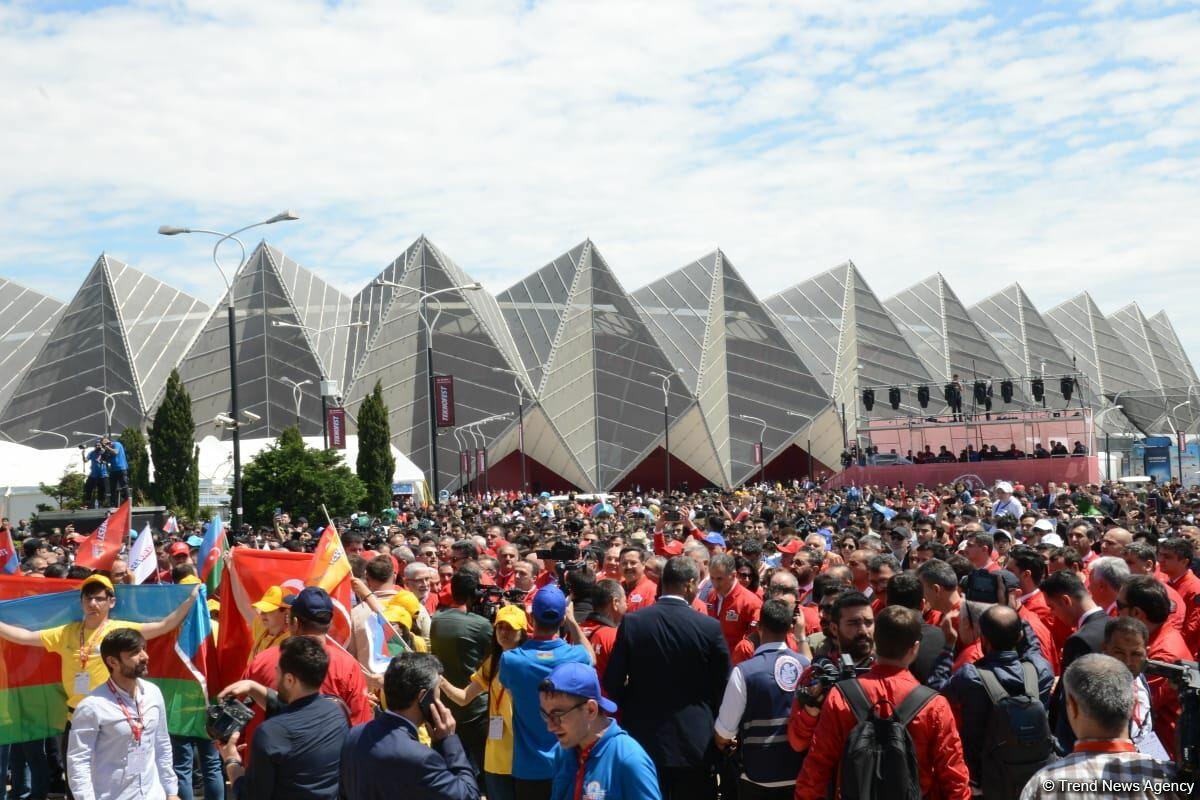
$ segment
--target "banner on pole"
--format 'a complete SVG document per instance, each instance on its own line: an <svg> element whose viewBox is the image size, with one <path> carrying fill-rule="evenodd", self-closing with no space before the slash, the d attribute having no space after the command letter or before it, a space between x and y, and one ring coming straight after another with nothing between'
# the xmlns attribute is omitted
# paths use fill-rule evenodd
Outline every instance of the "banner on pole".
<svg viewBox="0 0 1200 800"><path fill-rule="evenodd" d="M762 446L761 442L756 442L754 446L754 463L757 467L762 464Z"/></svg>
<svg viewBox="0 0 1200 800"><path fill-rule="evenodd" d="M454 399L453 376L447 375L434 376L435 410L436 426L440 428L454 426Z"/></svg>
<svg viewBox="0 0 1200 800"><path fill-rule="evenodd" d="M476 473L480 474L484 472L486 468L486 451L483 449L476 449Z"/></svg>
<svg viewBox="0 0 1200 800"><path fill-rule="evenodd" d="M327 427L329 444L330 448L337 449L345 449L346 445L345 409L341 407L332 407L327 409Z"/></svg>
<svg viewBox="0 0 1200 800"><path fill-rule="evenodd" d="M469 451L464 450L459 452L460 460L460 474L467 475L470 471L470 461L471 457Z"/></svg>

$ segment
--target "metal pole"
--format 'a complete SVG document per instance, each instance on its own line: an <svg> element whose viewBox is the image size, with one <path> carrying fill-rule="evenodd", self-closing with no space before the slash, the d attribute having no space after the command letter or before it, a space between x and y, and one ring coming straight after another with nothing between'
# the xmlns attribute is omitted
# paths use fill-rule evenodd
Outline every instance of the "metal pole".
<svg viewBox="0 0 1200 800"><path fill-rule="evenodd" d="M518 377L514 376L514 381L517 387L518 399L519 439L519 443L521 470L521 495L528 493L527 477L526 458L524 447L523 412L523 390Z"/></svg>
<svg viewBox="0 0 1200 800"><path fill-rule="evenodd" d="M327 422L327 399L322 391L321 396L322 432L323 444L323 449L329 449ZM321 376L321 382L323 383L325 379Z"/></svg>
<svg viewBox="0 0 1200 800"><path fill-rule="evenodd" d="M812 465L811 442L811 438L806 439L806 462L807 480L811 482L815 482L813 474Z"/></svg>
<svg viewBox="0 0 1200 800"><path fill-rule="evenodd" d="M241 459L240 450L240 411L238 397L237 359L234 296L230 290L228 308L228 326L231 394L231 414L235 422L231 427L233 448L233 464L232 519L231 523L233 532L237 534L240 530L243 510L242 505Z"/></svg>
<svg viewBox="0 0 1200 800"><path fill-rule="evenodd" d="M666 398L664 400L664 446L665 452L664 456L665 472L665 483L664 492L668 494L671 490L670 460L669 423L669 407Z"/></svg>
<svg viewBox="0 0 1200 800"><path fill-rule="evenodd" d="M763 438L760 433L759 446L760 468L760 483L765 485L765 450L763 446Z"/></svg>
<svg viewBox="0 0 1200 800"><path fill-rule="evenodd" d="M435 409L435 388L434 384L432 327L428 323L426 315L427 309L427 297L423 296L421 300L422 308L421 316L425 323L427 336L426 361L428 388L429 438L431 473L431 483L433 502L437 503L439 496L439 480L437 442L437 423Z"/></svg>

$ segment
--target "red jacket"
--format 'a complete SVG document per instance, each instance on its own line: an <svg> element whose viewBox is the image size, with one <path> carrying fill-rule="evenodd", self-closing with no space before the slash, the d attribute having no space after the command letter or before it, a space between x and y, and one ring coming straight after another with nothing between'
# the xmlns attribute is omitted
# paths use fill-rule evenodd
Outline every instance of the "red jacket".
<svg viewBox="0 0 1200 800"><path fill-rule="evenodd" d="M1048 605L1043 594L1040 590L1036 590L1032 595L1022 602L1023 608L1035 613L1052 635L1054 645L1060 652L1066 641L1074 631L1074 627L1058 619Z"/></svg>
<svg viewBox="0 0 1200 800"><path fill-rule="evenodd" d="M595 655L595 668L598 676L602 682L608 661L616 641L617 628L594 618L590 618L579 625L586 635Z"/></svg>
<svg viewBox="0 0 1200 800"><path fill-rule="evenodd" d="M658 588L656 584L644 575L640 582L631 589L626 589L626 598L627 604L626 613L631 613L654 603L656 598Z"/></svg>
<svg viewBox="0 0 1200 800"><path fill-rule="evenodd" d="M1185 621L1182 633L1188 648L1192 654L1200 652L1200 604L1196 601L1200 593L1200 579L1189 570L1177 579L1170 580L1168 585L1176 590L1183 601L1185 609Z"/></svg>
<svg viewBox="0 0 1200 800"><path fill-rule="evenodd" d="M1061 670L1060 651L1053 639L1053 635L1039 616L1024 605L1018 610L1019 618L1028 623L1038 639L1041 653L1051 667L1054 675L1058 676Z"/></svg>
<svg viewBox="0 0 1200 800"><path fill-rule="evenodd" d="M750 638L742 638L731 652L731 665L735 666L747 660L753 656L758 644ZM793 633L789 632L786 639L786 645L789 650L798 651L798 643L795 638Z"/></svg>
<svg viewBox="0 0 1200 800"><path fill-rule="evenodd" d="M1186 609L1184 601L1177 590L1164 580L1162 580L1165 589L1171 604L1171 610L1166 623L1181 633L1183 632L1186 621Z"/></svg>
<svg viewBox="0 0 1200 800"><path fill-rule="evenodd" d="M1154 731L1169 754L1175 756L1176 730L1181 710L1179 697L1176 690L1166 678L1147 675L1154 723ZM1147 658L1172 663L1192 659L1191 652L1180 634L1168 625L1164 624L1151 635L1147 647Z"/></svg>
<svg viewBox="0 0 1200 800"><path fill-rule="evenodd" d="M835 688L827 696L819 716L815 718L794 703L788 726L789 741L796 750L809 749L795 787L795 800L818 800L826 797L829 784L836 778L846 739L856 723L853 712L839 690ZM930 700L907 727L915 745L922 796L931 800L971 800L969 773L963 757L962 746L949 702L941 694ZM908 670L894 666L876 664L859 680L868 699L874 703L883 698L894 708L919 683Z"/></svg>
<svg viewBox="0 0 1200 800"><path fill-rule="evenodd" d="M731 652L758 618L762 602L754 593L735 580L733 588L726 597L721 598L715 590L711 593L707 604L708 614L719 622L728 647Z"/></svg>

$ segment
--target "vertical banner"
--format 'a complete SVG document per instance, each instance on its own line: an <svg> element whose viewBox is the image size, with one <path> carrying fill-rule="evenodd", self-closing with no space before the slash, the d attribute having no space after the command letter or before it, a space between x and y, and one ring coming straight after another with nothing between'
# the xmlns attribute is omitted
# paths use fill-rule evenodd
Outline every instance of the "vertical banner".
<svg viewBox="0 0 1200 800"><path fill-rule="evenodd" d="M1145 437L1142 443L1145 475L1155 478L1160 484L1168 483L1173 476L1173 472L1171 460L1171 438L1166 436Z"/></svg>
<svg viewBox="0 0 1200 800"><path fill-rule="evenodd" d="M436 426L440 428L454 426L454 399L453 376L447 375L434 376L435 408Z"/></svg>
<svg viewBox="0 0 1200 800"><path fill-rule="evenodd" d="M483 449L476 449L475 458L476 456L476 474L482 474L486 468L486 451Z"/></svg>
<svg viewBox="0 0 1200 800"><path fill-rule="evenodd" d="M758 466L762 465L762 446L761 442L756 442L754 446L754 465Z"/></svg>
<svg viewBox="0 0 1200 800"><path fill-rule="evenodd" d="M469 451L464 450L459 452L460 460L460 473L465 476L469 474L471 465L470 463L471 455Z"/></svg>
<svg viewBox="0 0 1200 800"><path fill-rule="evenodd" d="M329 444L330 448L337 449L346 449L345 409L341 407L332 407L327 409L327 428Z"/></svg>

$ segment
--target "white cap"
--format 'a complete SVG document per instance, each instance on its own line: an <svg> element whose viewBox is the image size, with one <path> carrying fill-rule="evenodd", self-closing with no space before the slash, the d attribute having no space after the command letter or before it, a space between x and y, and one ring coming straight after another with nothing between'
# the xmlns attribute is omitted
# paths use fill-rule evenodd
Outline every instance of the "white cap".
<svg viewBox="0 0 1200 800"><path fill-rule="evenodd" d="M1050 532L1054 532L1056 528L1054 524L1047 519L1039 519L1034 523L1033 528L1035 530Z"/></svg>
<svg viewBox="0 0 1200 800"><path fill-rule="evenodd" d="M999 481L995 486L996 491L1002 491L1009 494L1013 493L1013 487L1011 483L1004 481Z"/></svg>
<svg viewBox="0 0 1200 800"><path fill-rule="evenodd" d="M1050 545L1056 547L1063 547L1063 541L1057 533L1046 533L1041 538L1041 543Z"/></svg>

